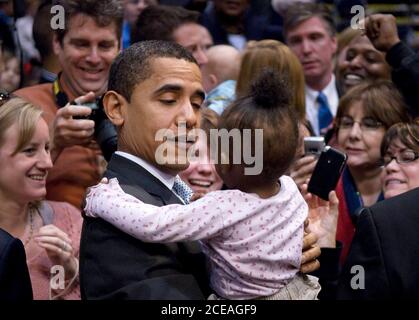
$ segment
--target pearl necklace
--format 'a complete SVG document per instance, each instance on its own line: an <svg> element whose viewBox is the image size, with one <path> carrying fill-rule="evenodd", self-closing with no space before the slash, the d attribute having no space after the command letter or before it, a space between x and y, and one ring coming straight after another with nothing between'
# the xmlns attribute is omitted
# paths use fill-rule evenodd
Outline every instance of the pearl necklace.
<svg viewBox="0 0 419 320"><path fill-rule="evenodd" d="M33 208L30 208L29 211L29 234L27 238L24 242L24 243L25 248L29 243L31 240L33 236L34 229L34 225Z"/></svg>

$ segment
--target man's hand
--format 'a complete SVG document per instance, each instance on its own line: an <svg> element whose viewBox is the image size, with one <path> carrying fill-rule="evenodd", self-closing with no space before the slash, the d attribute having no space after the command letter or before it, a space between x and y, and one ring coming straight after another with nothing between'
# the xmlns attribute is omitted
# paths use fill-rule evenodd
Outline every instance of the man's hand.
<svg viewBox="0 0 419 320"><path fill-rule="evenodd" d="M386 52L390 50L394 45L400 42L400 39L398 35L396 20L393 15L378 14L374 14L366 18L365 23L365 28L366 34L376 49L382 51Z"/></svg>
<svg viewBox="0 0 419 320"><path fill-rule="evenodd" d="M310 178L317 162L318 158L312 155L308 155L301 158L296 161L292 165L290 169L290 175L291 177L297 185L300 190L301 190L302 185L307 182Z"/></svg>
<svg viewBox="0 0 419 320"><path fill-rule="evenodd" d="M95 123L91 120L78 120L72 118L75 116L86 116L90 114L92 110L88 107L68 104L66 106L58 110L51 129L52 145L53 150L57 153L61 152L62 149L75 145L88 145L91 143L93 136ZM95 96L93 92L89 92L89 93L76 99L78 103L90 102L94 100Z"/></svg>
<svg viewBox="0 0 419 320"><path fill-rule="evenodd" d="M313 233L308 231L309 221L307 220L305 221L304 230L303 249L302 254L302 258L300 270L303 273L310 273L316 270L320 267L320 263L317 259L320 255L321 251L319 246L316 244L317 240L317 236Z"/></svg>

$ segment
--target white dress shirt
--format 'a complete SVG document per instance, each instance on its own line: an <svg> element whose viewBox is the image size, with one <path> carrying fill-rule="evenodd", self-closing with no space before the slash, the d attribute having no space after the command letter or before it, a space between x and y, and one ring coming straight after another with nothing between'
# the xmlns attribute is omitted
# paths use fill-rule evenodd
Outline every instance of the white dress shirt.
<svg viewBox="0 0 419 320"><path fill-rule="evenodd" d="M319 124L318 119L319 103L317 102L317 98L319 94L319 91L314 90L306 85L305 88L306 115L307 120L311 123L313 129L316 135L320 135ZM339 98L337 90L335 77L333 74L331 80L329 83L322 91L327 97L330 110L334 118L336 115L337 109L339 101Z"/></svg>

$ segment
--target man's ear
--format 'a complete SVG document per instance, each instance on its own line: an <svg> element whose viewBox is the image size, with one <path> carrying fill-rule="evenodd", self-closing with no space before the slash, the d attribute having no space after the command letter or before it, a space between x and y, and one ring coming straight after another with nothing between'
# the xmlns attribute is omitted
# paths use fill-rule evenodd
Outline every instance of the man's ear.
<svg viewBox="0 0 419 320"><path fill-rule="evenodd" d="M123 96L116 92L111 90L111 91L106 92L103 98L103 104L105 113L113 124L118 127L122 126L124 123L124 116L125 108L128 103Z"/></svg>

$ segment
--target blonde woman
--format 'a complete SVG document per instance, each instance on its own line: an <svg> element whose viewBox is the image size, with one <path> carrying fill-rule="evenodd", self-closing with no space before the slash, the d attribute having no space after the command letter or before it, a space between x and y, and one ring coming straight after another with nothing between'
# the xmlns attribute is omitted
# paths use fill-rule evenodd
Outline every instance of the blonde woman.
<svg viewBox="0 0 419 320"><path fill-rule="evenodd" d="M0 227L24 243L33 292L34 299L80 299L78 280L78 250L82 219L79 211L69 204L42 200L46 197L46 183L48 171L52 166L49 148L49 129L42 115L41 110L19 98L12 98L4 102L0 107Z"/></svg>

